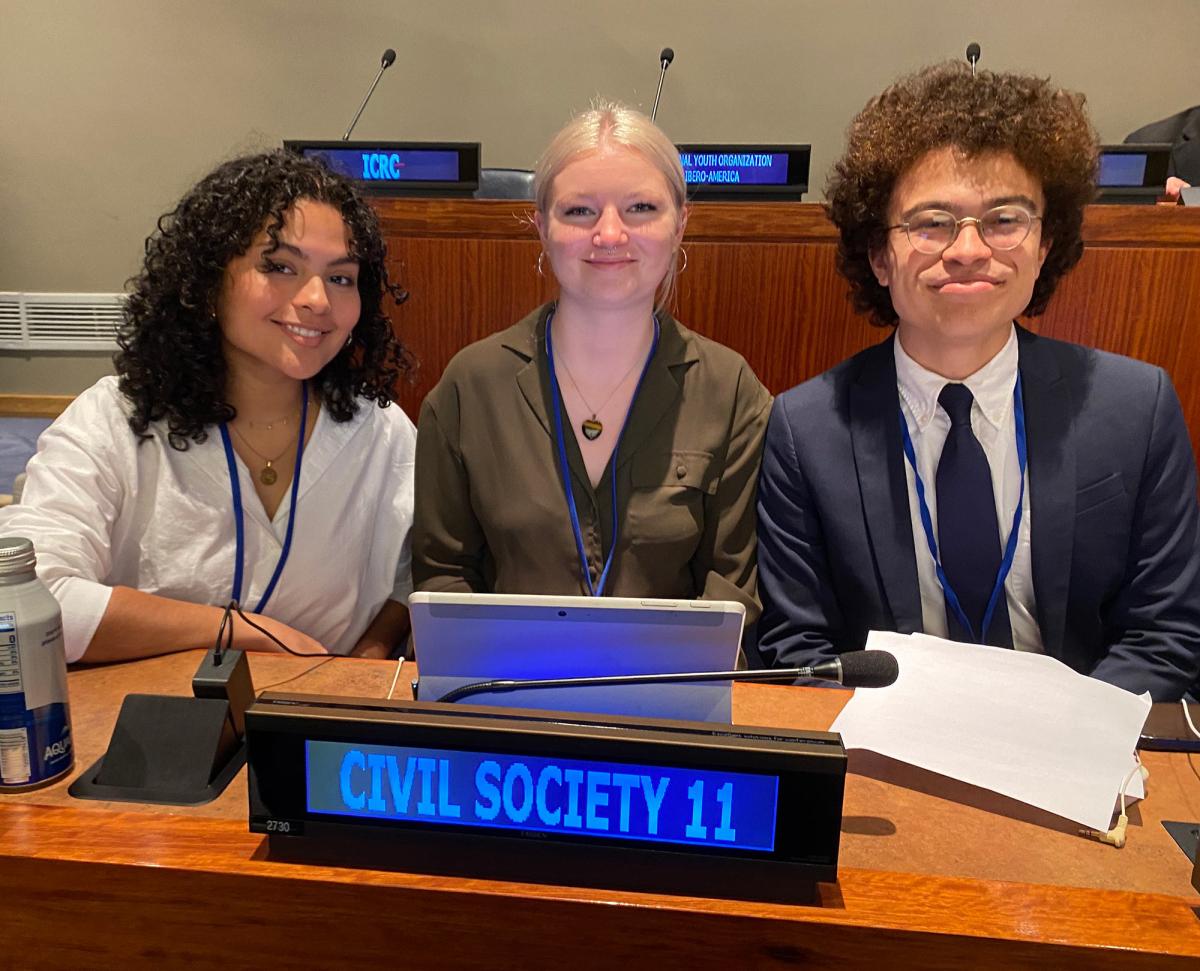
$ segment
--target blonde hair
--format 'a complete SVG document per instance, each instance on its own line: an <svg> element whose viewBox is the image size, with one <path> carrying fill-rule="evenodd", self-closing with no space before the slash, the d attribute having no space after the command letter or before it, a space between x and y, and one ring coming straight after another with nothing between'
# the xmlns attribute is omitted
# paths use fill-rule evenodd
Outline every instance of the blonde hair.
<svg viewBox="0 0 1200 971"><path fill-rule="evenodd" d="M534 197L537 210L545 218L549 213L553 180L568 164L584 153L597 150L606 145L618 145L641 155L663 175L676 210L677 229L683 218L686 205L686 182L678 150L662 130L645 114L615 102L602 100L594 103L591 109L576 116L554 136L538 160L534 173ZM656 309L662 309L673 299L678 260L672 260L670 267L659 285Z"/></svg>

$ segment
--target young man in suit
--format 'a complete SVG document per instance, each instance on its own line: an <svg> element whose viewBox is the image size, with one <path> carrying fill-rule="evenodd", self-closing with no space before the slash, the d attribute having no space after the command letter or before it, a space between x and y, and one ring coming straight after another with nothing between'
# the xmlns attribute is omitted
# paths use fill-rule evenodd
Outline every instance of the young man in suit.
<svg viewBox="0 0 1200 971"><path fill-rule="evenodd" d="M1195 462L1177 397L1165 372L1141 362L1037 336L1013 323L1015 317L1044 311L1058 281L1082 256L1082 213L1094 190L1096 138L1079 98L1040 79L982 72L974 79L965 65L947 64L902 79L869 103L851 125L847 150L830 179L828 210L840 233L838 261L858 308L896 331L887 340L777 398L770 419L759 489L760 652L767 663L805 666L863 646L869 629L917 632L1050 654L1079 671L1161 700L1178 699L1200 672L1200 523Z"/></svg>

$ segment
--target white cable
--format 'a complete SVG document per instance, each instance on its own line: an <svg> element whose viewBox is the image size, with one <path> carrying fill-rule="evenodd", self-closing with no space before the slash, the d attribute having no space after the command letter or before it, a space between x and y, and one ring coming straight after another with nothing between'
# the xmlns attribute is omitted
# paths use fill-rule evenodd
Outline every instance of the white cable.
<svg viewBox="0 0 1200 971"><path fill-rule="evenodd" d="M1181 703L1185 720L1192 733L1198 737L1200 737L1200 730L1198 730L1192 719L1189 707L1186 699L1181 699Z"/></svg>
<svg viewBox="0 0 1200 971"><path fill-rule="evenodd" d="M402 656L398 661L395 674L389 690L384 700L390 700L396 688L404 662L404 658Z"/></svg>
<svg viewBox="0 0 1200 971"><path fill-rule="evenodd" d="M1141 772L1143 780L1149 779L1149 772L1142 764L1136 752L1134 752L1136 763L1125 778L1120 790L1120 813L1116 823L1108 832L1090 829L1081 829L1079 834L1092 838L1120 849L1125 845L1128 820L1126 809L1126 796L1127 790L1135 774Z"/></svg>

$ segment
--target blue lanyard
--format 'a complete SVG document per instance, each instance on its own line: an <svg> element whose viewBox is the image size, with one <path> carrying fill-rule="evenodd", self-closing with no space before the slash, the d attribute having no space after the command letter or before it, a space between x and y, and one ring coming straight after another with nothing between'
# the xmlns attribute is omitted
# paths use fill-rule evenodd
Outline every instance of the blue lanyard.
<svg viewBox="0 0 1200 971"><path fill-rule="evenodd" d="M552 312L546 322L546 346L551 386L553 413L559 462L570 518L585 586L590 596L602 597L617 545L619 521L617 511L617 463L620 445L628 422L628 418L654 356L660 334L659 321L654 317L654 337L615 445L610 461L612 516L612 537L609 552L599 579L594 586L590 576L589 563L584 546L579 518L573 492L561 414L560 390L556 375L552 348L551 327L553 316Z"/></svg>
<svg viewBox="0 0 1200 971"><path fill-rule="evenodd" d="M1027 445L1021 377L1018 371L1014 391L1015 435L1020 474L1020 485L1018 499L1005 551L985 613L980 634L977 638L973 627L966 616L957 596L945 575L939 556L930 512L926 501L924 485L917 467L914 448L902 408L898 411L905 455L913 471L922 524L933 561L937 578L942 588L947 602L962 626L977 643L983 643L992 618L1003 593L1005 582L1014 562L1023 510L1027 456Z"/></svg>
<svg viewBox="0 0 1200 971"><path fill-rule="evenodd" d="M261 613L276 587L289 555L296 518L297 500L305 438L308 400L307 382L302 384L302 403L297 451L290 493L290 510L283 548L272 576L254 612ZM244 516L239 479L233 448L226 423L222 422L220 428L230 478L235 521L236 541L235 565L231 599L240 604L243 582L244 538Z"/></svg>

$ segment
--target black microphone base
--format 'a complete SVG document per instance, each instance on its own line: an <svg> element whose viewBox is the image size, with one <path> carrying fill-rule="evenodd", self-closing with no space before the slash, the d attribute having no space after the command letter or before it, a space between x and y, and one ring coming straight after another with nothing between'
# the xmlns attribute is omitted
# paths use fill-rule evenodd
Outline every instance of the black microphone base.
<svg viewBox="0 0 1200 971"><path fill-rule="evenodd" d="M172 805L201 805L219 797L246 761L245 743L234 733L228 700L146 695L128 695L123 703L107 752L67 788L70 795L80 799Z"/></svg>
<svg viewBox="0 0 1200 971"><path fill-rule="evenodd" d="M67 789L75 798L168 805L201 805L218 797L245 763L244 714L255 698L248 661L243 651L224 651L219 664L211 650L203 659L193 680L193 697L130 694L125 698L106 752Z"/></svg>

